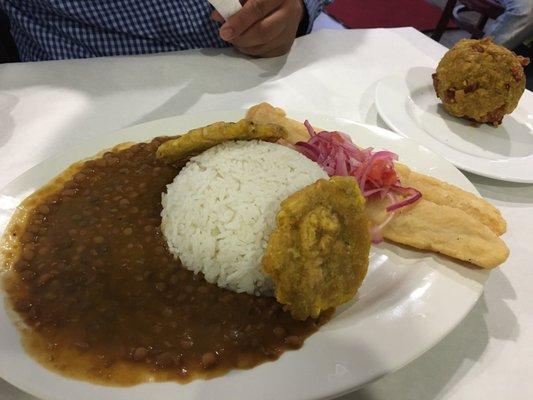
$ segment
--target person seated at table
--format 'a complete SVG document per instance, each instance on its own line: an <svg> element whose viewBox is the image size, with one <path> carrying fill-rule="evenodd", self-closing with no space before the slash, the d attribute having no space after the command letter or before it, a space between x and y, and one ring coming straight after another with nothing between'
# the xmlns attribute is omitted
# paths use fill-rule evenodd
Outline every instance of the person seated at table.
<svg viewBox="0 0 533 400"><path fill-rule="evenodd" d="M486 36L492 36L494 42L504 46L510 49L514 49L523 43L533 39L533 0L497 0L501 5L505 7L505 11L486 32Z"/></svg>
<svg viewBox="0 0 533 400"><path fill-rule="evenodd" d="M242 9L225 21L206 0L0 0L0 5L9 17L13 36L16 42L21 61L32 61L140 54L200 48L220 48L232 45L244 54L262 57L273 57L288 53L296 36L308 33L315 19L329 0L247 0Z"/></svg>

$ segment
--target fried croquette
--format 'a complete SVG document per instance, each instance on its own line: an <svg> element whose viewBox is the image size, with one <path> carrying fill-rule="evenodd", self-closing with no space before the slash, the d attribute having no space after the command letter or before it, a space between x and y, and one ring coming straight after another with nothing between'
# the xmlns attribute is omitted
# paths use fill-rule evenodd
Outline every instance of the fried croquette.
<svg viewBox="0 0 533 400"><path fill-rule="evenodd" d="M281 203L281 208L276 218L277 226L270 236L262 263L265 273L272 277L275 284L275 294L277 301L285 305L295 319L304 320L309 317L318 317L321 311L337 306L352 299L360 286L367 272L370 244L369 223L364 211L365 200L360 191L355 179L348 177L334 177L328 180L321 179L295 193Z"/></svg>
<svg viewBox="0 0 533 400"><path fill-rule="evenodd" d="M433 83L436 94L441 100L445 109L453 116L467 118L477 122L491 124L495 126L501 124L504 115L511 113L516 107L525 88L525 76L523 67L529 64L529 59L519 56L502 46L494 44L490 38L485 38L480 40L468 39L462 39L451 49L442 58L433 77Z"/></svg>
<svg viewBox="0 0 533 400"><path fill-rule="evenodd" d="M259 140L273 142L286 138L287 134L286 130L282 127L278 125L270 123L266 124L258 124L245 119L235 122L217 122L201 128L194 129L175 139L166 142L159 146L157 153L157 157L171 163L179 163L210 148L227 141L236 140Z"/></svg>

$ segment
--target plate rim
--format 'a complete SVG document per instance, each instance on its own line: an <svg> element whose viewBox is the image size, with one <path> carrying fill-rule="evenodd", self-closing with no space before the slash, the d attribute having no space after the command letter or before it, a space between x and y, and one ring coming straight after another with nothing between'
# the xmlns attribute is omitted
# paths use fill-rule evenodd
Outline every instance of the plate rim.
<svg viewBox="0 0 533 400"><path fill-rule="evenodd" d="M320 399L329 398L351 392L402 367L432 348L452 331L466 316L472 309L483 292L484 283L488 276L487 272L480 287L472 298L468 307L463 308L460 313L455 312L455 318L454 323L449 324L439 336L433 338L430 344L422 348L417 352L411 355L393 368L381 371L376 371L365 381L354 385L349 383L342 386L338 386L333 390L320 392L315 395L306 396L305 399ZM188 118L193 119L197 118L206 120L210 117L220 115L232 115L229 119L244 115L245 109L233 109L181 115L149 121L112 132L115 138L137 130L142 130L154 124L165 124L175 120L179 121ZM297 117L304 115L311 120L315 118L330 121L333 125L340 122L356 127L362 127L374 133L380 132L395 136L408 143L413 143L421 148L425 147L412 140L390 130L376 126L357 122L350 119L314 113L305 113L288 109L286 112L288 116ZM51 156L19 175L0 190L0 195L20 178L29 174L40 166L53 160L63 157L71 148ZM6 379L3 373L0 377L25 392L38 397L43 396L43 392L27 386L15 379ZM459 173L471 192L480 194L470 181L446 159L432 151L426 149L431 156L439 158ZM106 134L82 141L72 148L81 148L85 143L99 142ZM121 389L141 388L142 384L128 388L118 388ZM41 368L43 367L26 354L25 355ZM73 380L59 375L55 376L59 378ZM75 381L76 384L87 383L83 381ZM280 360L269 363L265 364L277 364ZM245 372L257 369L262 365L250 370L245 370ZM0 298L6 297L2 291ZM313 335L308 340L316 336L320 331ZM46 395L40 398L53 398ZM192 382L203 382L201 379ZM290 398L305 398L299 396ZM178 383L176 387L182 387ZM7 308L4 303L3 308Z"/></svg>

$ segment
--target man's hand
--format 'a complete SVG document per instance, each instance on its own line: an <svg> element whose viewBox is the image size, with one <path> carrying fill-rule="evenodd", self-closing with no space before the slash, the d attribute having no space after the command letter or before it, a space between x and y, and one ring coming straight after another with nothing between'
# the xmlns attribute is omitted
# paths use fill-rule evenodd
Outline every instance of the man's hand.
<svg viewBox="0 0 533 400"><path fill-rule="evenodd" d="M222 39L233 44L239 50L243 53L250 55L264 57L274 57L287 53L291 47L296 36L299 25L304 15L304 5L301 0L248 0L240 11L231 16L222 26L220 30L220 35ZM215 10L212 15L213 19L221 22L225 19Z"/></svg>

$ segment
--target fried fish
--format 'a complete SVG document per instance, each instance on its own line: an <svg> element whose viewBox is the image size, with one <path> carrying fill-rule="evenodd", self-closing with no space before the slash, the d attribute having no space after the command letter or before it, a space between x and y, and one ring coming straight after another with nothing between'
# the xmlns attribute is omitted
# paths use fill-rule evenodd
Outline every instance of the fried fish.
<svg viewBox="0 0 533 400"><path fill-rule="evenodd" d="M405 165L396 162L395 167L401 181L404 186L413 187L422 193L423 198L439 205L447 206L461 210L488 227L498 236L502 235L506 230L506 222L502 217L500 211L483 199L452 185L432 177L415 172Z"/></svg>
<svg viewBox="0 0 533 400"><path fill-rule="evenodd" d="M487 226L482 223L478 219L459 208L438 204L423 198L416 203L400 209L392 219L384 228L382 232L383 237L388 240L420 249L440 253L485 268L493 268L504 262L509 254L509 250L503 241ZM385 205L377 201L367 201L366 211L373 225L378 225L384 218Z"/></svg>
<svg viewBox="0 0 533 400"><path fill-rule="evenodd" d="M286 117L285 111L281 108L277 108L268 103L264 102L251 107L246 114L246 119L255 123L264 124L274 123L285 128L287 135L285 139L289 144L294 144L300 141L307 141L309 138L309 134L304 125L300 122Z"/></svg>

